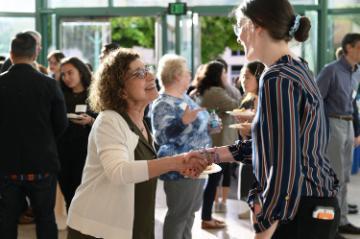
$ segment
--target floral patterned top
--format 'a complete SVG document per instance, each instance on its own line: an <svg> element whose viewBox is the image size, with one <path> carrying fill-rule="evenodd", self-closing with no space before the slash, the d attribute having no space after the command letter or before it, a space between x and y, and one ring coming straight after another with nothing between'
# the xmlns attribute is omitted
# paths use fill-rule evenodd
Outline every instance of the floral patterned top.
<svg viewBox="0 0 360 239"><path fill-rule="evenodd" d="M206 110L199 112L196 120L187 125L183 124L182 119L187 104L192 110L201 107L193 101L188 95L184 94L183 98L174 97L164 93L163 93L154 101L151 115L153 131L156 143L160 146L158 152L158 157L170 156L206 147L211 147L211 138L208 132L208 126L209 114ZM170 172L160 176L161 179L166 180L177 180L183 178L183 176L176 172Z"/></svg>

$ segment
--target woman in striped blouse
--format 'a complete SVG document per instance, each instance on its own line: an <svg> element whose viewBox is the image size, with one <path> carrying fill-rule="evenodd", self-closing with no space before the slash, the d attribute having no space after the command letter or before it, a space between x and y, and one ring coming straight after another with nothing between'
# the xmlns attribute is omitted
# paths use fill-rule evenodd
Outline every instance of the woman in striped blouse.
<svg viewBox="0 0 360 239"><path fill-rule="evenodd" d="M237 23L234 27L238 42L244 46L246 56L249 61L259 60L267 67L260 80L259 95L257 111L252 126L253 149L254 155L252 165L257 182L250 194L248 201L255 215L253 222L256 233L255 238L324 238L328 239L335 237L339 219L339 210L338 203L335 197L338 189L338 180L325 155L328 136L322 98L311 73L305 61L292 53L287 43L292 39L302 42L307 39L310 26L309 19L295 14L288 0L247 0L235 11ZM243 158L246 145L217 148L210 150L213 154L212 159L216 162Z"/></svg>

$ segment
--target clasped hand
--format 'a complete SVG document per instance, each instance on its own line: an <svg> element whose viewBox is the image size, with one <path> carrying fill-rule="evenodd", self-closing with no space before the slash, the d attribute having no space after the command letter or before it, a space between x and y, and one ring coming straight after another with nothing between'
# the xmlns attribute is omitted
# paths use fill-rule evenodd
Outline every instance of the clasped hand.
<svg viewBox="0 0 360 239"><path fill-rule="evenodd" d="M182 158L179 172L183 175L187 177L193 178L197 178L206 168L209 164L208 160L199 152L188 152L190 153L183 154Z"/></svg>

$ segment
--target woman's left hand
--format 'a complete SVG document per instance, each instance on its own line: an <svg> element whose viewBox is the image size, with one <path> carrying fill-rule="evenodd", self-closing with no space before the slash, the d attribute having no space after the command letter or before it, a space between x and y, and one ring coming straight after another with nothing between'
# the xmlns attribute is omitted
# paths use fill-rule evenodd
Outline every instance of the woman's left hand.
<svg viewBox="0 0 360 239"><path fill-rule="evenodd" d="M94 119L90 116L86 114L81 114L82 117L77 119L70 119L70 121L76 124L83 125L92 125L92 124L94 121Z"/></svg>

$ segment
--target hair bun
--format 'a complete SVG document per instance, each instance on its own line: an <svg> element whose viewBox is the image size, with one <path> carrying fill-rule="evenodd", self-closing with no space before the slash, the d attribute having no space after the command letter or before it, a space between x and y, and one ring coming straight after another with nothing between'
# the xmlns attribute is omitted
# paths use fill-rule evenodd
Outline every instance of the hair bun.
<svg viewBox="0 0 360 239"><path fill-rule="evenodd" d="M311 26L310 20L307 17L303 16L302 16L300 20L300 25L297 31L295 32L294 37L297 41L302 42L306 41L308 38L309 37L309 33Z"/></svg>

